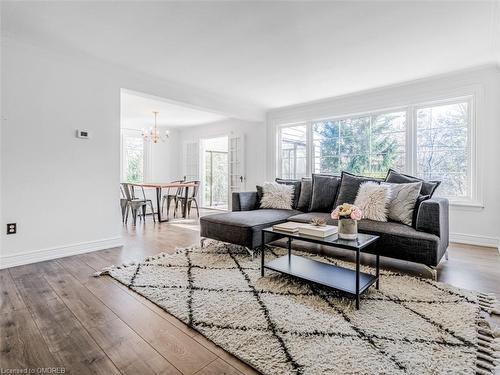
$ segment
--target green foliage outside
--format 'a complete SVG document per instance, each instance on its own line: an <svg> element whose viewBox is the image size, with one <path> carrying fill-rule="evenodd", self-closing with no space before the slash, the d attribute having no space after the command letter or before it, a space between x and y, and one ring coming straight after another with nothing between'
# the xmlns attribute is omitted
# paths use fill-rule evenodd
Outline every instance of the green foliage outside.
<svg viewBox="0 0 500 375"><path fill-rule="evenodd" d="M404 145L405 137L404 128L405 114L400 112L374 116L332 121L325 121L314 123L313 128L315 167L315 171L322 173L340 174L342 170L358 174L377 177L384 177L389 168L404 164Z"/></svg>
<svg viewBox="0 0 500 375"><path fill-rule="evenodd" d="M211 207L224 207L228 205L228 156L227 152L206 151L205 158L205 165L204 198L204 203Z"/></svg>
<svg viewBox="0 0 500 375"><path fill-rule="evenodd" d="M134 153L127 155L129 156L128 163L127 172L126 176L127 182L134 183L138 183L143 181L143 174L142 167L143 161L142 156L138 153Z"/></svg>
<svg viewBox="0 0 500 375"><path fill-rule="evenodd" d="M125 175L126 181L132 183L136 183L143 182L144 145L143 139L138 137L124 137L125 157L124 161L126 170L125 171Z"/></svg>

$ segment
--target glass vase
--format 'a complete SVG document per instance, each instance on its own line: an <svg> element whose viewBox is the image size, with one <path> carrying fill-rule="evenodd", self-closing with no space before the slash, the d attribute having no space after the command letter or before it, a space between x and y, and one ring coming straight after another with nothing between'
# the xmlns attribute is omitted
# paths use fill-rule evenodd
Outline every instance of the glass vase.
<svg viewBox="0 0 500 375"><path fill-rule="evenodd" d="M357 238L358 234L357 221L350 218L344 218L340 217L338 221L338 237L342 239L353 240Z"/></svg>

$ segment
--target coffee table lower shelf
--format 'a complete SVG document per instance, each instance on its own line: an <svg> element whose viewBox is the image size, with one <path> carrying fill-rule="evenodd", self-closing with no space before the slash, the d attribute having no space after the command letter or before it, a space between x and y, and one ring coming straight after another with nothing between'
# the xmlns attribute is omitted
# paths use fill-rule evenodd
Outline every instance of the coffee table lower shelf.
<svg viewBox="0 0 500 375"><path fill-rule="evenodd" d="M323 285L345 292L356 295L356 271L331 264L325 263L294 255L285 255L269 262L264 265L264 268L279 272L312 282ZM359 272L359 294L361 294L377 281L377 276L361 272Z"/></svg>

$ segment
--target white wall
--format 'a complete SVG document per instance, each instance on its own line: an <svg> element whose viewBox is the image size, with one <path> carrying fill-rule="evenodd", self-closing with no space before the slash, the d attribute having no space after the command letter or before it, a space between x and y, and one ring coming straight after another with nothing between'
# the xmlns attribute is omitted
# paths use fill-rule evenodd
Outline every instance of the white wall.
<svg viewBox="0 0 500 375"><path fill-rule="evenodd" d="M120 244L120 227L118 199L119 159L119 90L108 77L83 67L60 60L24 45L9 42L2 45L2 94L3 105L2 132L2 209L4 222L17 222L19 232L14 235L4 235L2 239L2 267L60 253L65 247L70 251L83 251L95 245L115 246ZM75 139L75 132L77 128L90 130L91 136L90 140Z"/></svg>
<svg viewBox="0 0 500 375"><path fill-rule="evenodd" d="M240 135L244 137L245 147L245 172L246 177L245 190L255 190L255 186L262 183L266 177L266 128L264 122L254 122L235 119L227 119L219 122L192 127L180 128L180 139L183 144L187 142L200 142L200 139L217 137L221 136Z"/></svg>
<svg viewBox="0 0 500 375"><path fill-rule="evenodd" d="M166 141L151 145L151 182L169 182L181 178L181 156L180 137L180 133L179 129L168 128L169 132L169 137ZM161 133L168 129L161 126L159 129Z"/></svg>
<svg viewBox="0 0 500 375"><path fill-rule="evenodd" d="M500 235L500 177L499 169L500 151L498 144L500 137L500 69L493 65L445 75L339 97L277 109L268 113L267 129L268 135L267 152L269 156L267 163L267 179L274 178L276 171L276 124L290 123L332 116L339 116L376 110L392 108L415 103L467 95L475 95L476 112L477 170L478 174L479 206L464 206L452 205L450 209L450 223L451 239L460 242L498 247Z"/></svg>
<svg viewBox="0 0 500 375"><path fill-rule="evenodd" d="M161 80L83 56L72 56L2 36L1 76L2 80L1 196L2 210L0 268L121 245L121 222L119 209L120 105L120 89L124 88L184 102L196 107L204 107L230 115L230 103L219 97L190 91ZM168 171L155 164L154 176L161 179L176 175L176 161L168 157L170 165ZM91 131L91 140L75 139L74 133L78 127ZM4 235L7 222L18 222L18 234ZM238 111L256 113L251 109L234 105ZM162 150L154 156L163 160ZM173 139L169 141L175 148L178 144Z"/></svg>

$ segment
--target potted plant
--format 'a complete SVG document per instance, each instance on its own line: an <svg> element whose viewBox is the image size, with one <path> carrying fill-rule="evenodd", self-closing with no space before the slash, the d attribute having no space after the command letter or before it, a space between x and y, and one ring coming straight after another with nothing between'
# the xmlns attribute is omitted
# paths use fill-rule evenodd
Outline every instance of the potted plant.
<svg viewBox="0 0 500 375"><path fill-rule="evenodd" d="M338 234L339 238L344 239L353 240L357 238L358 232L357 225L357 221L362 219L363 214L360 208L351 204L345 203L338 206L333 210L331 215L332 219L338 220Z"/></svg>

